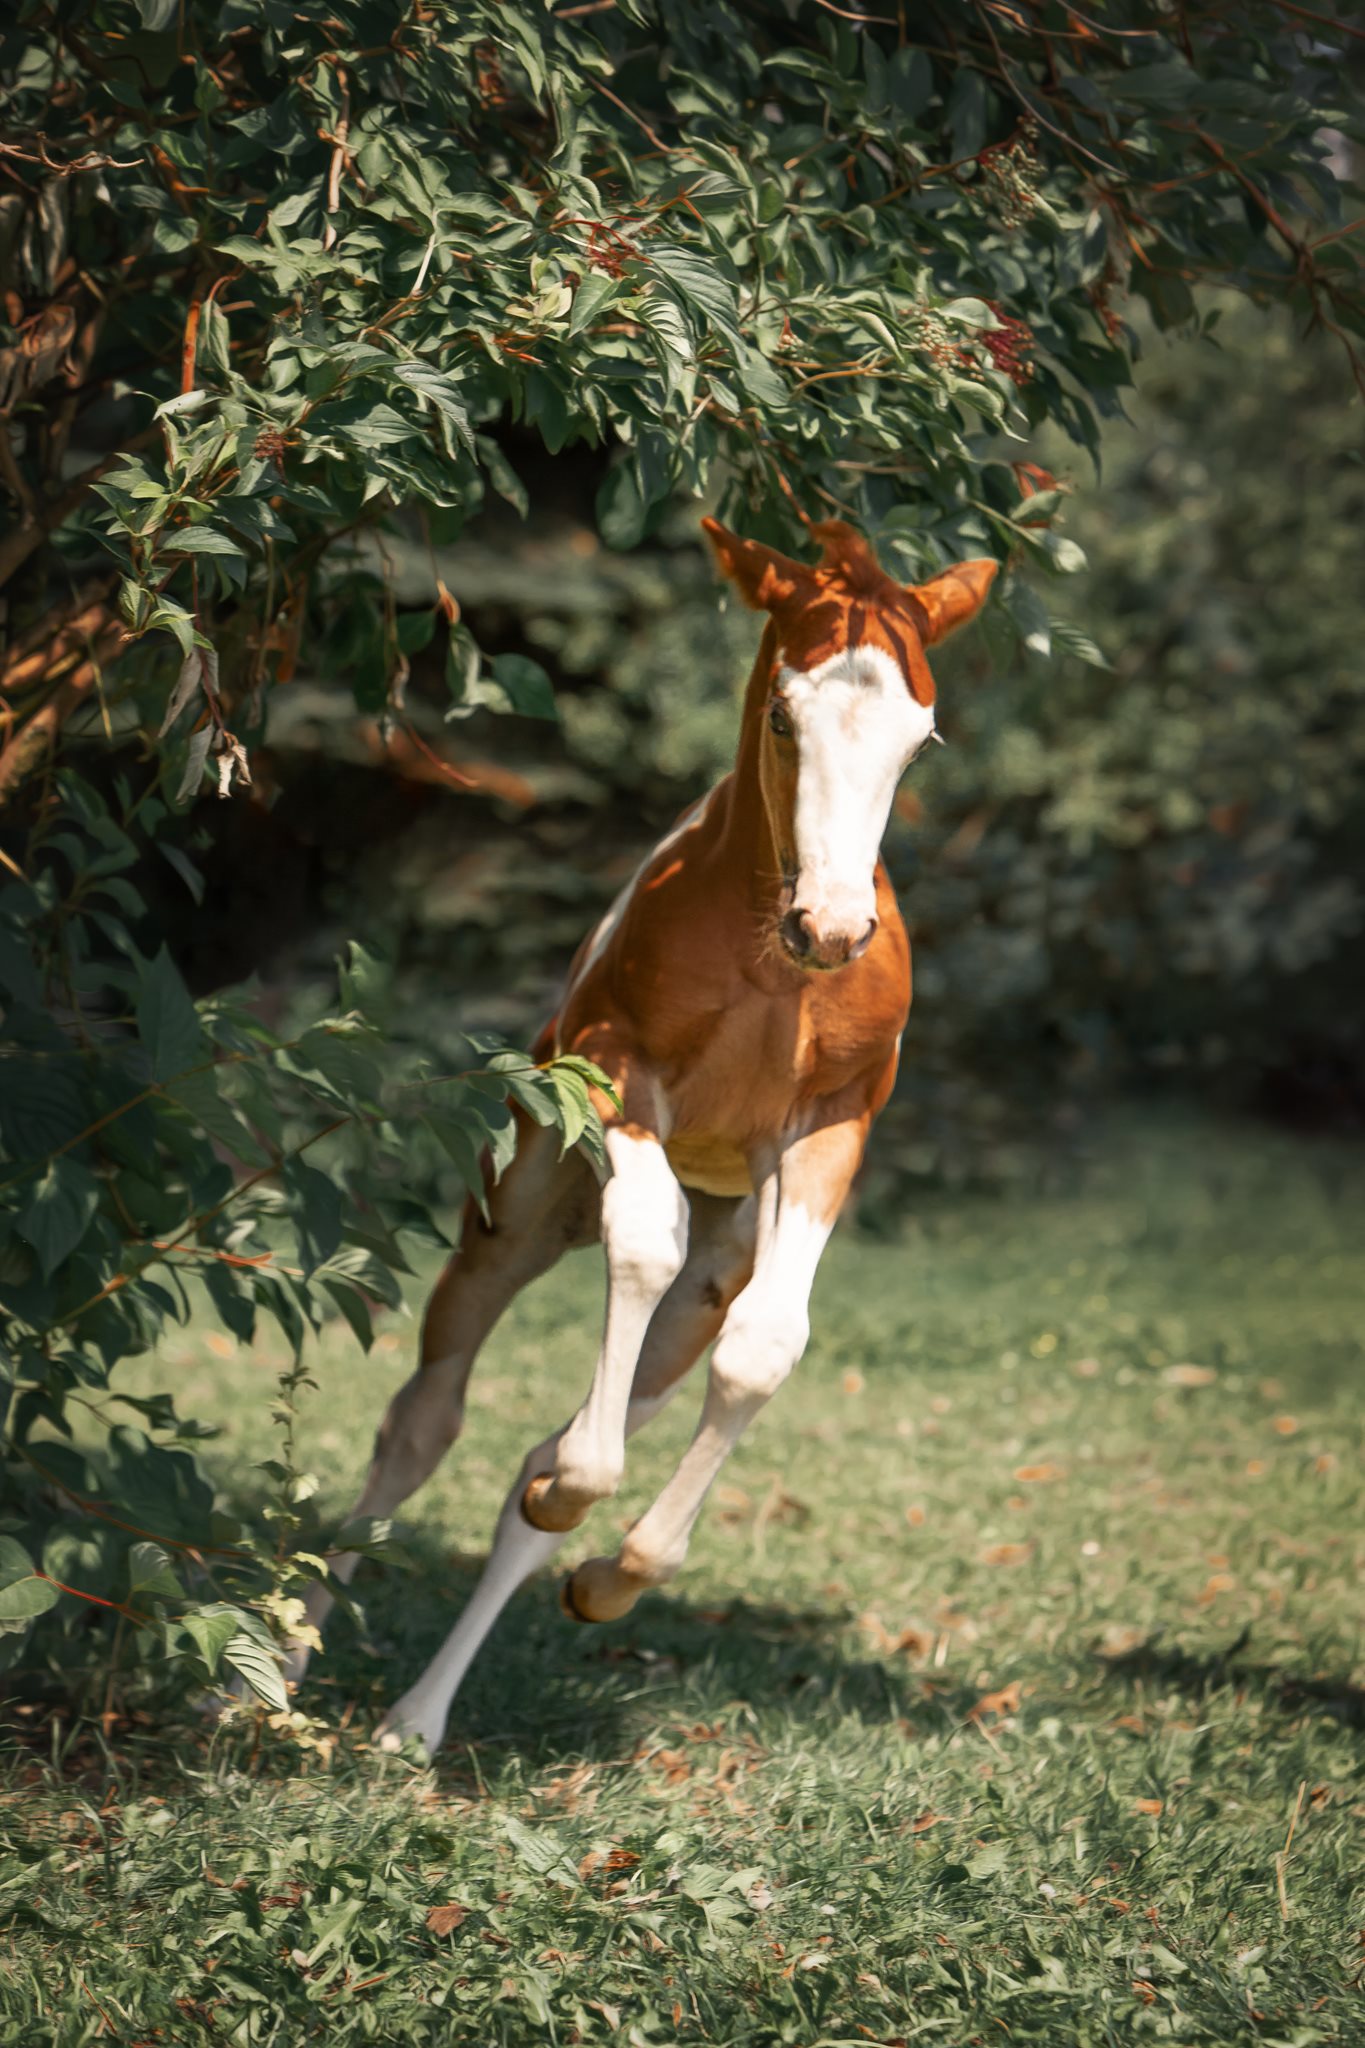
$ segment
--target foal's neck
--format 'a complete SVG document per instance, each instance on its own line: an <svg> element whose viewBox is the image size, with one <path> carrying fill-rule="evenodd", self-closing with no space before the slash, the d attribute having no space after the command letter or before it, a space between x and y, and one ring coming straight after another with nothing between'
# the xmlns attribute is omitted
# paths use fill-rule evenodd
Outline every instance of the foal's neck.
<svg viewBox="0 0 1365 2048"><path fill-rule="evenodd" d="M761 762L765 709L777 656L776 627L769 620L745 690L734 767L725 785L726 805L722 830L727 852L727 866L756 912L775 909L784 884L783 861L774 838L762 787Z"/></svg>

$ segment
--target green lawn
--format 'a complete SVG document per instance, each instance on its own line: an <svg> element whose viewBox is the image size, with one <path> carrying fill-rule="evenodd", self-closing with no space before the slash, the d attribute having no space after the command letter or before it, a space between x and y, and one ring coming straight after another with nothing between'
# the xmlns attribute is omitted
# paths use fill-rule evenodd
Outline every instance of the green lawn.
<svg viewBox="0 0 1365 2048"><path fill-rule="evenodd" d="M0 2039L25 2043L632 2043L1357 2043L1365 2039L1365 1677L1360 1377L1365 1164L1341 1144L1299 1144L1253 1129L1162 1123L1123 1126L1069 1194L934 1199L893 1243L839 1235L820 1273L807 1360L723 1475L680 1580L600 1632L565 1622L548 1578L514 1601L468 1682L434 1770L369 1751L375 1711L408 1684L455 1614L521 1451L579 1398L594 1347L602 1284L596 1257L582 1254L522 1301L488 1347L462 1443L411 1509L416 1573L367 1566L358 1580L371 1643L343 1619L300 1703L341 1732L315 1749L238 1728L148 1722L24 1735L4 1790ZM338 1508L357 1481L384 1398L410 1367L415 1325L390 1317L369 1361L338 1328L322 1343L301 1452ZM225 1425L213 1453L226 1491L249 1492L278 1355L234 1349L207 1328L166 1345L181 1410ZM691 1392L633 1448L625 1492L565 1546L569 1565L640 1511L686 1440Z"/></svg>

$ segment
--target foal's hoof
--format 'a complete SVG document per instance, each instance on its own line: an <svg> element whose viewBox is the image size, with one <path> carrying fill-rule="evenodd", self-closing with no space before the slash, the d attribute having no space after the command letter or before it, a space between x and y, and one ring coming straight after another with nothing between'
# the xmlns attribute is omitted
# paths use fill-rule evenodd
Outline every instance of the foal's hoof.
<svg viewBox="0 0 1365 2048"><path fill-rule="evenodd" d="M544 1474L530 1479L521 1500L522 1517L533 1527L544 1533L565 1533L577 1526L584 1518L586 1508L555 1497L556 1482L552 1474Z"/></svg>
<svg viewBox="0 0 1365 2048"><path fill-rule="evenodd" d="M422 1711L419 1706L410 1708L401 1699L387 1713L374 1734L373 1748L387 1754L396 1754L405 1749L416 1749L424 1761L429 1761L440 1747L444 1734L444 1721Z"/></svg>
<svg viewBox="0 0 1365 2048"><path fill-rule="evenodd" d="M603 1623L619 1619L634 1606L643 1588L626 1576L615 1558L598 1557L586 1560L560 1584L560 1603L567 1616L580 1623Z"/></svg>
<svg viewBox="0 0 1365 2048"><path fill-rule="evenodd" d="M590 1624L596 1621L597 1617L586 1611L579 1605L575 1595L574 1581L577 1573L570 1575L562 1581L559 1590L559 1601L564 1614L573 1621L582 1624Z"/></svg>

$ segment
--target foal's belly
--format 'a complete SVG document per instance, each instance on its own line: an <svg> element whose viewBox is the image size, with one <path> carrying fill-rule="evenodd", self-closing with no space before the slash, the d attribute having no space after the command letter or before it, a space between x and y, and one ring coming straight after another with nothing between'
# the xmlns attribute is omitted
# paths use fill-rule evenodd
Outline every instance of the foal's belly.
<svg viewBox="0 0 1365 2048"><path fill-rule="evenodd" d="M713 1136L684 1134L670 1138L665 1145L666 1156L677 1178L683 1186L714 1196L743 1197L754 1191L747 1157L734 1143Z"/></svg>

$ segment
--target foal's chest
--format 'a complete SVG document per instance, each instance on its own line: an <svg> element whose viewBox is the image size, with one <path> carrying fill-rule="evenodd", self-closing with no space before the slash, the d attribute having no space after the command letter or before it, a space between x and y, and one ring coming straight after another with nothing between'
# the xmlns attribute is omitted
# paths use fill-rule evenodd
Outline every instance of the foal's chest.
<svg viewBox="0 0 1365 2048"><path fill-rule="evenodd" d="M900 1020L862 1017L846 1003L835 1002L832 980L828 988L812 983L791 1002L743 1001L718 1017L691 1059L672 1068L663 1082L670 1123L665 1145L670 1164L684 1186L719 1196L742 1196L752 1192L751 1158L792 1128L802 1126L821 1099L839 1097L866 1077L870 1085L893 1049Z"/></svg>

